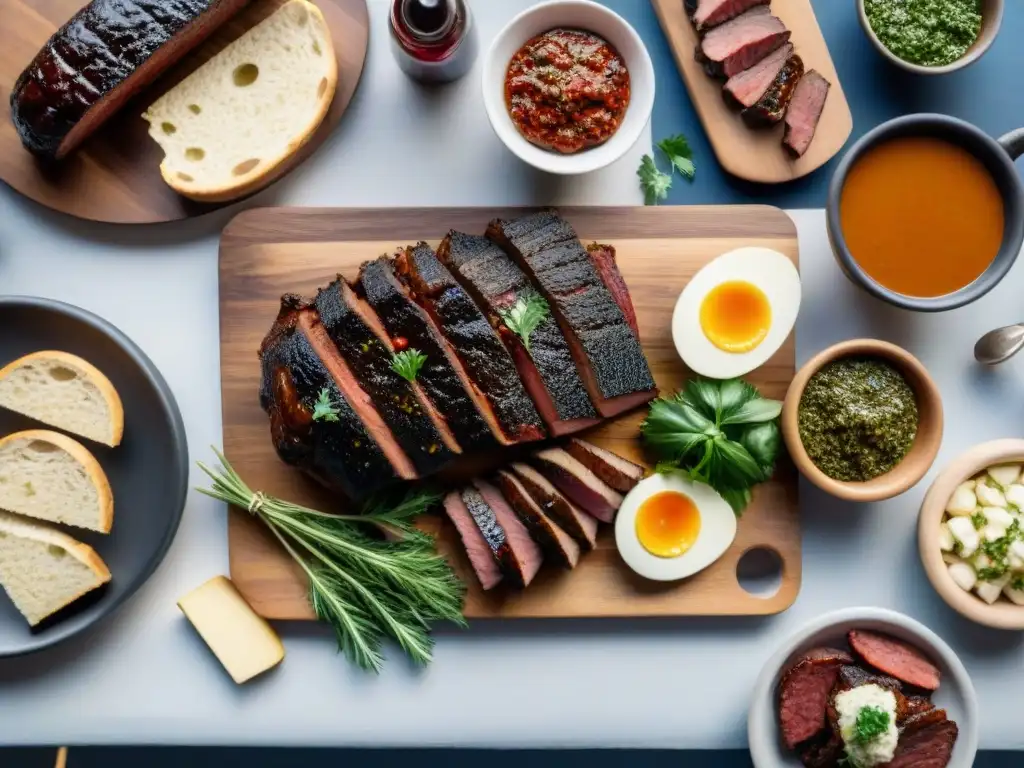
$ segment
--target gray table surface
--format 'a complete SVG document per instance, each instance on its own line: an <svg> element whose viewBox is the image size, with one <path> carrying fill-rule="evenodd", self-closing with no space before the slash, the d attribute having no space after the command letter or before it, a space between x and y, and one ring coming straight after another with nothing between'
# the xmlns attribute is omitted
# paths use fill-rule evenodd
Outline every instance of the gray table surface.
<svg viewBox="0 0 1024 768"><path fill-rule="evenodd" d="M962 656L974 678L982 699L981 739L984 749L1024 747L1018 716L1022 667L1021 635L986 631L958 619L930 590L917 559L913 527L925 484L893 502L856 507L803 487L804 586L797 604L782 616L760 619L483 623L465 632L441 631L435 663L425 674L410 670L396 652L379 680L355 671L336 655L328 634L314 625L282 627L289 657L281 669L244 688L233 686L175 608L176 598L227 567L225 509L197 493L191 493L179 535L162 567L131 603L93 634L42 655L0 663L0 743L171 743L196 744L578 746L724 748L745 746L746 699L761 666L783 637L825 610L873 604L908 612L942 634ZM56 297L98 312L132 336L161 368L179 401L194 459L210 459L209 445L221 443L217 296L217 233L233 212L161 227L114 227L79 222L41 209L0 185L0 292ZM246 205L482 205L556 203L638 204L634 173L640 155L651 147L649 134L619 165L587 179L555 180L529 171L502 149L485 122L473 74L453 88L426 95L399 75L389 54L382 16L387 0L370 0L374 34L365 79L347 118L312 162ZM934 373L945 397L948 427L939 465L975 442L1017 434L1024 418L1021 362L987 375L971 363L973 339L989 327L1017 320L1022 266L984 301L967 310L927 318L894 311L856 292L832 264L821 211L790 212L799 228L806 301L796 332L800 360L834 341L864 335L887 338L916 352ZM484 40L530 0L476 3Z"/></svg>

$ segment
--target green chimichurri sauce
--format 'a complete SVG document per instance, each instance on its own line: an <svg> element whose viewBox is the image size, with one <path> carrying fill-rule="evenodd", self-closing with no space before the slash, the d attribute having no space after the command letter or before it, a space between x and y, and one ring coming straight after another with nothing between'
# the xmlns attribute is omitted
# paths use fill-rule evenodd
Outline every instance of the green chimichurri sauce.
<svg viewBox="0 0 1024 768"><path fill-rule="evenodd" d="M917 434L919 418L916 397L911 387L900 373L887 363L875 358L845 358L825 366L810 379L800 400L798 418L801 441L814 464L829 477L844 482L865 482L886 473L900 463L909 451Z"/></svg>
<svg viewBox="0 0 1024 768"><path fill-rule="evenodd" d="M886 48L903 60L923 66L943 66L953 63L962 57L979 36L982 24L981 0L865 0L865 9L870 26Z"/></svg>

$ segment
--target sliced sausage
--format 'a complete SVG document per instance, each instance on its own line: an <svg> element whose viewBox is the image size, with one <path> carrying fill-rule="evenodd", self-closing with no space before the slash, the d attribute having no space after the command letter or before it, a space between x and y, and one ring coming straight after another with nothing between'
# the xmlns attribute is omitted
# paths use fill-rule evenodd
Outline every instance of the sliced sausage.
<svg viewBox="0 0 1024 768"><path fill-rule="evenodd" d="M848 635L848 641L853 652L871 667L885 674L896 678L909 685L933 692L939 687L941 674L938 668L916 647L888 635L862 630L851 630Z"/></svg>
<svg viewBox="0 0 1024 768"><path fill-rule="evenodd" d="M843 651L830 648L816 648L804 653L783 676L780 687L779 720L783 738L789 749L794 749L801 743L819 734L826 728L826 712L830 695L837 682L841 666L852 663L852 658Z"/></svg>

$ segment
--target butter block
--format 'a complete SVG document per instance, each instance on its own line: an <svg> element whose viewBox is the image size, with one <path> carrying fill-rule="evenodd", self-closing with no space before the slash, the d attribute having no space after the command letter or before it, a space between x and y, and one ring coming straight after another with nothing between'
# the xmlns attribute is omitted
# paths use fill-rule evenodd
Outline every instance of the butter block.
<svg viewBox="0 0 1024 768"><path fill-rule="evenodd" d="M284 659L285 651L279 636L265 620L256 614L227 576L216 576L177 601L179 607L236 683L241 684L276 666Z"/></svg>

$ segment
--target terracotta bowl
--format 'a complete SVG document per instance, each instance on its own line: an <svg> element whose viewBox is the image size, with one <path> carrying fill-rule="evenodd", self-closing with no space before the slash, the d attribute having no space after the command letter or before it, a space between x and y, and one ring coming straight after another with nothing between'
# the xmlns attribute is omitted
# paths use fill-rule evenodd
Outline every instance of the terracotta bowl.
<svg viewBox="0 0 1024 768"><path fill-rule="evenodd" d="M908 490L919 482L933 464L941 443L943 431L943 412L940 393L935 383L922 364L910 353L895 345L877 340L861 339L844 342L831 347L817 355L798 371L787 393L781 417L783 436L793 461L804 476L818 487L832 495L842 499L861 502L878 501L896 496ZM890 472L866 482L846 482L833 479L817 468L802 445L798 425L798 406L810 378L826 365L836 360L852 356L879 358L894 366L905 378L917 397L919 420L917 436L907 456Z"/></svg>
<svg viewBox="0 0 1024 768"><path fill-rule="evenodd" d="M920 509L918 525L918 537L920 556L927 575L934 588L950 607L974 622L997 629L1024 630L1024 607L1002 599L993 605L989 605L972 593L966 592L956 585L950 577L938 543L938 530L946 504L958 485L990 466L1003 463L1024 462L1024 439L1006 439L986 443L976 446L957 458L942 470L927 493Z"/></svg>

